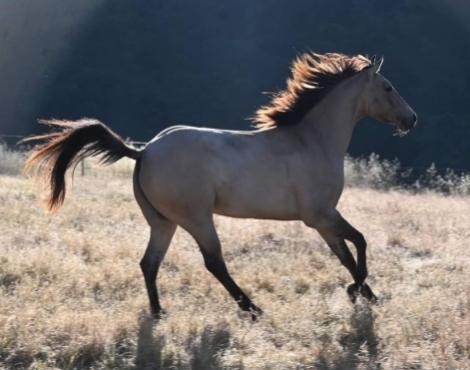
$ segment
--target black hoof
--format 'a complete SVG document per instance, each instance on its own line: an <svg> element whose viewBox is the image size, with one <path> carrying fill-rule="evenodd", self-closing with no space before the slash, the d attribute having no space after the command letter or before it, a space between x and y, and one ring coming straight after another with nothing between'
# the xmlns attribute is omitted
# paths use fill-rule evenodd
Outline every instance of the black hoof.
<svg viewBox="0 0 470 370"><path fill-rule="evenodd" d="M355 284L350 284L347 289L347 293L352 304L355 304L357 298L359 294L359 289L357 285Z"/></svg>
<svg viewBox="0 0 470 370"><path fill-rule="evenodd" d="M370 287L365 283L364 283L362 287L360 289L360 294L372 304L376 304L378 301L378 299L372 291Z"/></svg>
<svg viewBox="0 0 470 370"><path fill-rule="evenodd" d="M249 310L249 311L251 314L252 321L257 321L258 318L263 315L264 312L258 307L252 303L251 304Z"/></svg>
<svg viewBox="0 0 470 370"><path fill-rule="evenodd" d="M161 309L157 311L152 310L152 315L153 319L158 321L158 320L162 319L162 317L167 313L163 310Z"/></svg>

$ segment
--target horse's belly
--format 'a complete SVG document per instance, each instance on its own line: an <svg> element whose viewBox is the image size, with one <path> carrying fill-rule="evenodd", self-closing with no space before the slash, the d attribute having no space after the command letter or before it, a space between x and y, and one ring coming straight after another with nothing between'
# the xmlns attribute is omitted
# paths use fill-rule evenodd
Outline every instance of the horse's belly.
<svg viewBox="0 0 470 370"><path fill-rule="evenodd" d="M259 194L255 196L247 196L243 194L235 194L228 196L223 196L223 194L218 194L214 207L214 213L220 215L238 218L270 219L279 220L296 220L300 218L295 203L293 195L281 196L269 196L269 194Z"/></svg>

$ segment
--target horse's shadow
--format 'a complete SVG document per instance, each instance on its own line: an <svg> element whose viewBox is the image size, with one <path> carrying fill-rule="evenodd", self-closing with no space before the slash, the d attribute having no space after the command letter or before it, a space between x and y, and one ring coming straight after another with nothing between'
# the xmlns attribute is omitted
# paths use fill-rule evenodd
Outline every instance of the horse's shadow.
<svg viewBox="0 0 470 370"><path fill-rule="evenodd" d="M181 369L202 370L222 370L224 368L220 361L218 354L229 346L230 340L230 333L224 329L213 329L209 327L204 328L202 334L188 345L191 357L190 364L183 364L177 359L168 354L163 353L166 341L165 336L161 335L154 337L154 327L159 324L149 317L145 317L140 320L135 365L135 370L177 370ZM244 370L240 366L237 370Z"/></svg>
<svg viewBox="0 0 470 370"><path fill-rule="evenodd" d="M169 354L164 354L166 340L164 335L154 336L154 327L159 325L151 318L147 316L140 320L135 366L134 370L180 370L184 369L199 370L220 370L225 369L218 354L229 346L230 340L230 332L224 329L213 329L209 327L204 328L202 334L188 345L191 357L190 364L180 362ZM332 358L326 354L322 354L316 363L314 370L356 370L360 368L373 369L379 369L378 360L378 350L379 340L375 332L375 320L373 312L368 306L356 305L349 319L351 330L349 334L340 339L340 343L343 348L343 355ZM236 370L244 370L241 365Z"/></svg>
<svg viewBox="0 0 470 370"><path fill-rule="evenodd" d="M315 370L356 370L360 367L362 369L381 369L378 360L378 350L379 340L375 332L375 318L372 309L368 306L354 305L354 311L350 317L349 322L352 329L349 334L340 339L340 343L344 350L342 355L334 358L330 358L325 355L321 355L319 360L316 365Z"/></svg>

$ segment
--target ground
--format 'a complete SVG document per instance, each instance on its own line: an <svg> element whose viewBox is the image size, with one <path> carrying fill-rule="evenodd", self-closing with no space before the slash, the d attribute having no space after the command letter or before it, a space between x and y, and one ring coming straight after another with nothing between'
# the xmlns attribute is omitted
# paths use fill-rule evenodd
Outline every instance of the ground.
<svg viewBox="0 0 470 370"><path fill-rule="evenodd" d="M347 188L338 206L344 217L364 234L368 242L369 283L379 298L379 305L371 307L361 300L353 307L344 291L352 279L315 232L298 222L278 222L216 218L228 266L235 279L266 313L258 322L252 323L248 315L241 312L228 294L204 267L202 258L194 241L183 230L177 232L159 275L162 307L168 312L157 324L149 318L147 298L139 263L146 247L149 231L132 195L130 163L115 167L87 169L84 177L77 171L74 188L68 192L65 207L55 214L46 214L41 207L39 192L32 182L20 176L0 176L0 369L24 368L35 369L256 369L470 369L470 269L469 233L470 198L432 194L413 195L400 191L379 192L374 190Z"/></svg>

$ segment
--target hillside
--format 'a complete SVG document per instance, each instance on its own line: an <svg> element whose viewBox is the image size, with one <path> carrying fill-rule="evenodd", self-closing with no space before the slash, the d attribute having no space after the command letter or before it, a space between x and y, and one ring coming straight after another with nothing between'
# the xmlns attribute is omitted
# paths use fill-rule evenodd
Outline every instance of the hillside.
<svg viewBox="0 0 470 370"><path fill-rule="evenodd" d="M148 140L165 127L176 124L245 129L249 128L247 118L268 99L262 92L275 91L284 87L290 61L299 53L311 49L317 52L338 52L386 55L383 73L418 113L420 123L414 132L402 139L393 136L393 130L383 124L369 121L359 124L349 152L355 156L376 152L387 158L398 157L404 166L427 167L434 162L439 167L470 169L470 129L470 106L467 102L470 91L467 61L470 56L468 19L470 7L465 1L424 0L366 1L336 0L300 0L294 3L244 0L234 3L224 3L208 0L190 4L186 1L137 0L133 1L115 0L85 1L66 3L50 0L38 2L31 0L18 1L6 0L0 7L0 99L0 134L27 134L41 130L35 119L55 117L73 119L86 116L101 119L123 135L138 140Z"/></svg>

